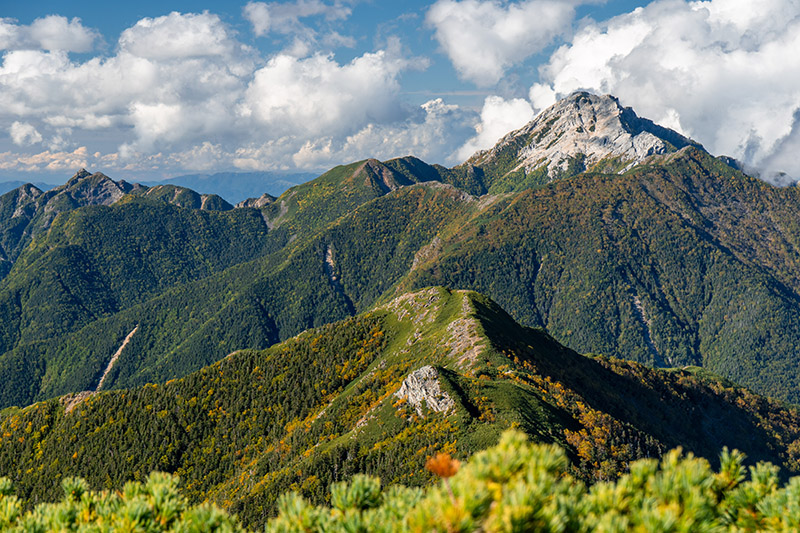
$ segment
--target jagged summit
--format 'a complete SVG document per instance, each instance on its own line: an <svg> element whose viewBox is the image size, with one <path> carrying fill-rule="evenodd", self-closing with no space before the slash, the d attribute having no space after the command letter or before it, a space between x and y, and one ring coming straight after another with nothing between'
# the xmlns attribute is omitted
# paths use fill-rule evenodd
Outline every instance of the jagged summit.
<svg viewBox="0 0 800 533"><path fill-rule="evenodd" d="M143 186L136 184L131 184L123 180L115 181L101 172L91 173L82 167L65 185L55 188L53 197L68 196L72 200L69 204L84 205L111 205L129 193L140 190Z"/></svg>
<svg viewBox="0 0 800 533"><path fill-rule="evenodd" d="M275 202L277 198L267 193L263 193L260 197L256 198L248 198L239 202L234 206L237 208L247 207L256 208L261 208L269 205Z"/></svg>
<svg viewBox="0 0 800 533"><path fill-rule="evenodd" d="M72 177L70 181L72 180L79 179L91 176L91 173L87 171L88 170L84 168L80 168L73 177Z"/></svg>
<svg viewBox="0 0 800 533"><path fill-rule="evenodd" d="M82 167L63 185L44 191L32 184L24 184L0 196L0 257L12 264L34 237L47 231L59 214L89 206L111 206L126 198L140 197L153 201L166 203L186 208L213 211L226 211L234 208L219 196L211 194L201 194L189 189L172 185L147 186L122 180L116 181L101 172L92 173ZM0 265L0 280L8 273L8 265Z"/></svg>
<svg viewBox="0 0 800 533"><path fill-rule="evenodd" d="M501 166L505 174L522 171L526 174L537 170L546 171L548 180L588 170L604 172L623 172L653 155L671 152L690 145L702 148L699 144L677 133L638 116L630 107L623 107L615 96L607 95L596 95L585 92L576 92L543 111L525 126L504 136L492 149L476 153L466 163L484 168Z"/></svg>

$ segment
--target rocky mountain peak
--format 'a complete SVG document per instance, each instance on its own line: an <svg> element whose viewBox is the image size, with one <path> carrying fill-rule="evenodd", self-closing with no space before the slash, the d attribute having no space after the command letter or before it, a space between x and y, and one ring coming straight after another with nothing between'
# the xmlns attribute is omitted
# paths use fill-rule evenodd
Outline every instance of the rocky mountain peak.
<svg viewBox="0 0 800 533"><path fill-rule="evenodd" d="M89 172L84 168L80 168L76 173L69 181L78 180L91 176L91 173Z"/></svg>
<svg viewBox="0 0 800 533"><path fill-rule="evenodd" d="M505 164L503 170L508 173L522 170L527 173L540 169L546 169L548 179L571 175L586 170L621 173L651 156L675 151L689 145L700 147L697 143L677 133L638 116L630 107L623 107L615 96L607 95L596 95L586 92L576 92L543 111L525 126L504 136L492 149L476 153L467 163L480 167L495 166L501 161L513 161L511 165Z"/></svg>
<svg viewBox="0 0 800 533"><path fill-rule="evenodd" d="M364 179L363 186L370 187L385 194L395 190L399 187L412 184L413 183L384 164L376 159L367 159L356 171L354 177Z"/></svg>
<svg viewBox="0 0 800 533"><path fill-rule="evenodd" d="M104 174L99 172L92 174L85 169L80 169L64 186L54 189L57 195L66 195L79 205L111 205L128 193L141 187L128 183L123 180L115 181Z"/></svg>

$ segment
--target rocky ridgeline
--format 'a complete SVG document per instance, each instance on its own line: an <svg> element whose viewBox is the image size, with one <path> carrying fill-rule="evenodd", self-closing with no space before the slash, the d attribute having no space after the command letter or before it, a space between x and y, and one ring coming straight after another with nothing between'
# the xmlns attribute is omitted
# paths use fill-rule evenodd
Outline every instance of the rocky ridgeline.
<svg viewBox="0 0 800 533"><path fill-rule="evenodd" d="M172 185L160 185L149 187L136 183L130 183L123 180L116 181L99 172L93 174L81 168L66 184L44 191L31 184L25 184L0 196L0 258L12 263L33 237L48 230L58 214L87 206L111 206L127 195L138 196L187 208L220 211L234 208L218 195L200 194L186 188ZM266 195L253 203L268 203L270 197ZM0 279L9 268L0 265Z"/></svg>
<svg viewBox="0 0 800 533"><path fill-rule="evenodd" d="M58 213L67 210L89 205L111 205L127 194L141 189L141 185L128 183L122 180L117 183L101 173L90 174L85 169L81 169L64 185L45 192L31 184L26 184L6 194L9 201L14 202L14 210L12 218L24 216L33 216L38 209L49 214L48 221L52 220Z"/></svg>
<svg viewBox="0 0 800 533"><path fill-rule="evenodd" d="M264 193L263 195L257 198L247 198L247 199L237 203L235 206L237 208L260 208L265 207L275 202L276 198L270 194Z"/></svg>
<svg viewBox="0 0 800 533"><path fill-rule="evenodd" d="M617 98L609 95L598 96L585 92L577 92L558 102L538 115L524 127L506 135L492 149L476 153L467 163L482 167L491 166L502 158L513 158L515 164L507 172L523 170L527 173L545 166L550 179L560 177L571 170L578 172L589 169L606 172L622 172L651 156L675 151L688 145L700 146L693 141L675 132L640 117L630 108L622 107Z"/></svg>
<svg viewBox="0 0 800 533"><path fill-rule="evenodd" d="M129 183L123 180L115 181L100 172L92 174L81 168L64 186L54 189L54 198L61 196L68 197L76 206L93 205L111 205L127 194L142 189L142 185ZM52 199L48 204L53 205Z"/></svg>

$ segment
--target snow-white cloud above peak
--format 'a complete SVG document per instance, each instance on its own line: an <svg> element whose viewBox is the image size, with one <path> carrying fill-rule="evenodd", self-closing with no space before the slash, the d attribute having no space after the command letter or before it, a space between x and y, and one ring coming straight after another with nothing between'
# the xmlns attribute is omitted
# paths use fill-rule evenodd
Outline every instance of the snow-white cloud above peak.
<svg viewBox="0 0 800 533"><path fill-rule="evenodd" d="M800 178L800 159L787 157L782 153L797 145L800 134L796 111L800 108L800 62L792 60L800 49L800 3L796 0L772 0L756 3L740 0L717 0L690 2L679 0L659 0L644 7L601 23L590 23L576 33L570 42L560 47L540 70L540 81L532 86L529 96L537 111L579 88L617 95L624 104L634 107L638 114L677 129L701 142L713 153L730 155L765 171L783 170ZM773 168L780 161L782 169Z"/></svg>
<svg viewBox="0 0 800 533"><path fill-rule="evenodd" d="M427 12L426 21L434 30L435 38L462 78L471 81L480 86L491 86L498 83L508 68L541 51L557 37L569 33L575 16L574 2L554 0L529 0L507 4L495 1L477 0L438 0Z"/></svg>
<svg viewBox="0 0 800 533"><path fill-rule="evenodd" d="M131 20L104 35L84 21L99 19L75 8L69 11L85 18L34 14L23 23L9 18L0 19L0 170L33 171L58 168L78 160L96 168L161 173L191 170L325 168L353 159L415 155L434 163L457 164L530 120L536 112L577 89L613 94L639 114L694 138L715 154L727 154L768 173L783 171L800 178L800 163L795 155L800 142L800 63L792 60L800 46L800 0L657 0L625 13L620 4L593 0L421 0L412 6L339 0L294 0L244 3L219 12L169 13Z"/></svg>
<svg viewBox="0 0 800 533"><path fill-rule="evenodd" d="M499 96L490 96L485 99L480 116L480 121L475 127L475 136L467 140L453 155L451 159L452 164L464 161L478 151L487 149L495 145L499 139L508 133L525 125L535 116L534 110L528 101L524 99L505 99Z"/></svg>

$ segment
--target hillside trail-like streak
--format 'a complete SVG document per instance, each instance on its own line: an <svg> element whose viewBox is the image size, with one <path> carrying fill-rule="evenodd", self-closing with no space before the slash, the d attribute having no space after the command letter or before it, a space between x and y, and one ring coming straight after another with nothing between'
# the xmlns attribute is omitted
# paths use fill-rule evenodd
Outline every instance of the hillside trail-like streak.
<svg viewBox="0 0 800 533"><path fill-rule="evenodd" d="M139 328L139 325L138 325L127 335L122 344L112 357L107 366L95 391L95 392L99 392L102 388L107 377L110 372L121 354Z"/></svg>

